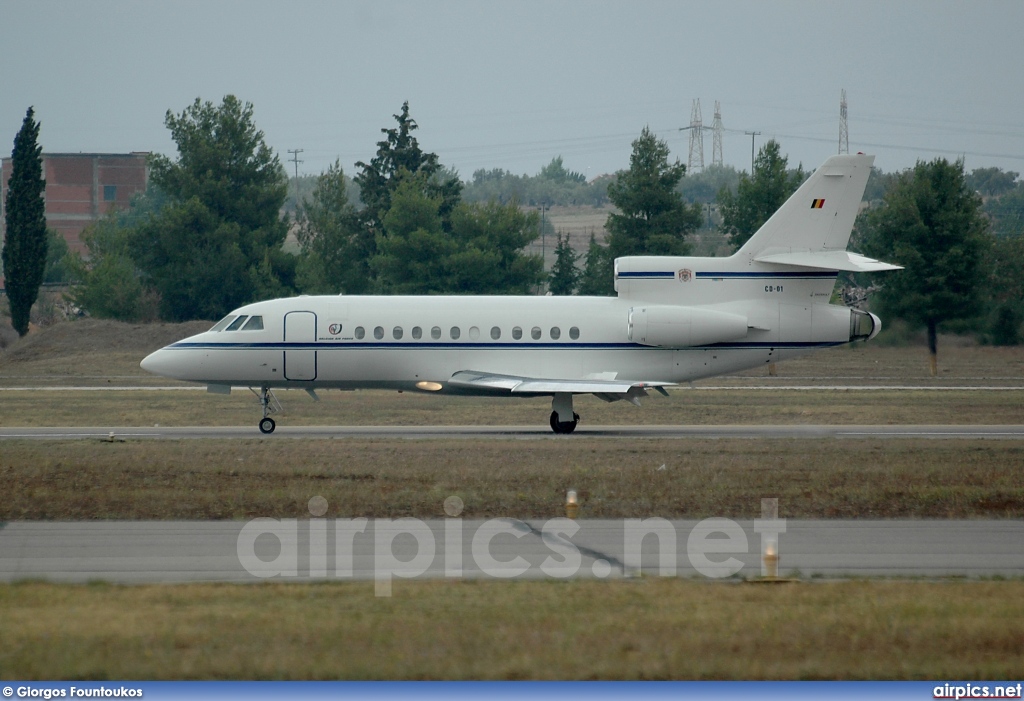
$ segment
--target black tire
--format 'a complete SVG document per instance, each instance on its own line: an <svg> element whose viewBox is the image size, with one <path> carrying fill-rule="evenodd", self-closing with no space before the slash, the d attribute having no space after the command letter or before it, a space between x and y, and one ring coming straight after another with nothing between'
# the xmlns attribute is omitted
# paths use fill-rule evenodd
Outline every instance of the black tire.
<svg viewBox="0 0 1024 701"><path fill-rule="evenodd" d="M259 430L264 434L269 434L273 433L276 427L276 422L271 418L267 417L262 419L259 423Z"/></svg>
<svg viewBox="0 0 1024 701"><path fill-rule="evenodd" d="M575 418L570 422L559 422L557 419L557 412L553 411L550 416L549 423L553 432L557 434L571 434L576 428L580 418L578 414L574 412L573 417Z"/></svg>

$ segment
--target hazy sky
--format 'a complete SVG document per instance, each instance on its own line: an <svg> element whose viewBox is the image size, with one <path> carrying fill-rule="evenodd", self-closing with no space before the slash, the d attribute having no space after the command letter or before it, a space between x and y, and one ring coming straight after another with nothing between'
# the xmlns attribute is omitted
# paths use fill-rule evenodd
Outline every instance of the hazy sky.
<svg viewBox="0 0 1024 701"><path fill-rule="evenodd" d="M229 92L254 105L256 123L292 174L287 150L302 148L300 173L319 173L337 158L350 175L355 161L372 157L382 128L392 126L403 101L409 99L421 145L468 179L478 167L533 174L558 154L570 168L593 176L627 167L632 142L648 124L685 164L692 100L700 98L704 123L711 125L715 100L721 101L725 163L748 169L752 129L779 140L792 165L815 167L838 149L840 90L848 93L850 150L877 154L876 164L888 172L910 166L918 159L965 156L968 169L989 165L1024 172L1024 1L1006 1L690 2L548 0L342 1L94 1L0 0L0 153L8 156L27 106L34 104L46 152L176 152L163 121L168 108L179 113L197 97L217 103ZM711 162L711 134L704 144L706 164Z"/></svg>

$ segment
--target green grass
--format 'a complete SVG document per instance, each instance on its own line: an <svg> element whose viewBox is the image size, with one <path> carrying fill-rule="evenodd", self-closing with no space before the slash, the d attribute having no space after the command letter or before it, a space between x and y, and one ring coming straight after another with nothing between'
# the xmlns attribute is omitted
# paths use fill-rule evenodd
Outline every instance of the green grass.
<svg viewBox="0 0 1024 701"><path fill-rule="evenodd" d="M623 581L514 582L460 581L395 582L393 598L374 598L372 583L138 586L0 585L0 675L7 679L971 679L1016 679L1024 665L1024 581L964 582L846 581L768 587L649 578Z"/></svg>

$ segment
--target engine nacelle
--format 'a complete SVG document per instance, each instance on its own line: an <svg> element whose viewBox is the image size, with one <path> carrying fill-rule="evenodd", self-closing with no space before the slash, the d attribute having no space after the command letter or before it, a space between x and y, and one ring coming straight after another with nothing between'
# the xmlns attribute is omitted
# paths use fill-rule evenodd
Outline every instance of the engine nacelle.
<svg viewBox="0 0 1024 701"><path fill-rule="evenodd" d="M665 347L692 347L739 340L747 335L747 318L741 315L695 307L660 305L631 307L629 314L628 331L629 340L643 345Z"/></svg>

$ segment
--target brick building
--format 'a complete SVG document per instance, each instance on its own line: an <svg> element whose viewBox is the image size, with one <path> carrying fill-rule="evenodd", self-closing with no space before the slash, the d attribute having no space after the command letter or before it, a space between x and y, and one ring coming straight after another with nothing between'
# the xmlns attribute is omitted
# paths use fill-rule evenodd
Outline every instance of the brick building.
<svg viewBox="0 0 1024 701"><path fill-rule="evenodd" d="M148 174L146 162L148 153L135 152L128 154L72 154L42 153L45 187L45 214L48 227L63 235L72 251L84 252L84 245L81 240L81 233L89 224L98 220L113 208L127 208L133 195L146 189ZM2 196L0 200L0 231L4 227L7 186L12 170L12 158L2 158Z"/></svg>

